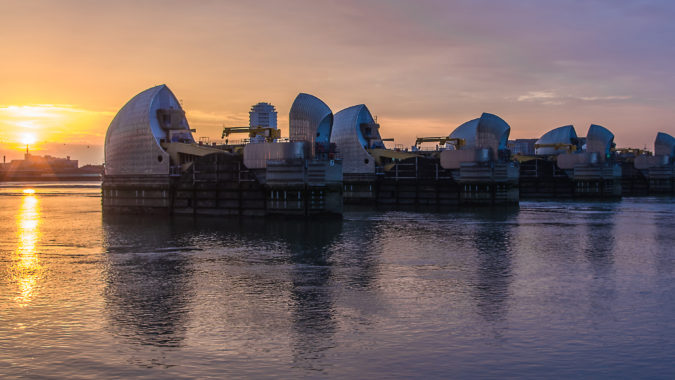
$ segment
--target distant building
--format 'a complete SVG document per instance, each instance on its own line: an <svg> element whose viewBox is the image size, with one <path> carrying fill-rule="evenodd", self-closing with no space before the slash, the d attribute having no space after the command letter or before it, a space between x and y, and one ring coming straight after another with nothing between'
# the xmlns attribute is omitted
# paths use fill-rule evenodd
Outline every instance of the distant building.
<svg viewBox="0 0 675 380"><path fill-rule="evenodd" d="M26 152L23 160L13 160L8 163L4 162L0 164L0 181L14 181L33 180L37 179L44 180L93 180L98 179L102 171L102 166L97 170L80 171L77 160L71 160L69 156L65 158L54 157L49 155L41 156L36 155Z"/></svg>
<svg viewBox="0 0 675 380"><path fill-rule="evenodd" d="M508 147L513 155L517 154L530 156L535 154L535 144L537 141L537 139L517 139L513 140L508 140Z"/></svg>
<svg viewBox="0 0 675 380"><path fill-rule="evenodd" d="M252 106L249 114L250 126L251 128L258 127L273 128L277 129L277 113L275 107L269 103L261 102L257 104Z"/></svg>
<svg viewBox="0 0 675 380"><path fill-rule="evenodd" d="M9 163L4 165L6 170L14 172L25 172L29 171L42 172L60 172L78 170L78 160L71 160L69 155L67 158L59 158L48 155L43 156L39 156L29 153L25 153L24 160L13 160Z"/></svg>

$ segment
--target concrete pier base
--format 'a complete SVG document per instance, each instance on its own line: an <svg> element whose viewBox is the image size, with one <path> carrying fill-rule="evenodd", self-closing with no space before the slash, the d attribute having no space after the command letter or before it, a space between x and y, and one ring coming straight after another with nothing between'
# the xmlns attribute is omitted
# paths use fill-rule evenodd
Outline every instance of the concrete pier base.
<svg viewBox="0 0 675 380"><path fill-rule="evenodd" d="M277 214L282 215L300 215L305 216L327 214L341 215L342 211L342 195L340 182L331 181L330 174L321 163L279 163L261 180L254 172L245 168L239 157L223 154L213 154L196 159L188 170L178 176L105 176L102 185L102 201L104 211L112 213L136 213L169 214L261 216ZM311 181L305 180L308 167ZM288 175L297 177L297 181L292 181Z"/></svg>

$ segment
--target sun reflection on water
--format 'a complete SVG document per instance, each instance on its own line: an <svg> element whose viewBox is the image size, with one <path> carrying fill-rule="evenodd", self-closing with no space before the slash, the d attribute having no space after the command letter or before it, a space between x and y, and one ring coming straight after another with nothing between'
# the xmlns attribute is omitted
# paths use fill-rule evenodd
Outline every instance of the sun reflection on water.
<svg viewBox="0 0 675 380"><path fill-rule="evenodd" d="M37 246L40 236L39 226L40 212L38 199L33 192L28 192L24 190L25 195L18 214L16 218L17 230L17 247L14 254L14 279L16 284L18 284L18 294L14 299L20 306L26 306L31 302L35 295L39 281L42 276L43 268L40 262L37 252Z"/></svg>

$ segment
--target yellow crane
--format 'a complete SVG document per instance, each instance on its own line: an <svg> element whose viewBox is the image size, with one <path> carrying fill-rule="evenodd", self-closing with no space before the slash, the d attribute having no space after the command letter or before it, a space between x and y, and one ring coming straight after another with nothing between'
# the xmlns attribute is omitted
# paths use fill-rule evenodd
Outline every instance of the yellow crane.
<svg viewBox="0 0 675 380"><path fill-rule="evenodd" d="M273 140L281 138L281 131L275 128L258 126L256 127L223 127L223 130L221 138L229 137L230 134L239 133L248 133L250 138L261 136L265 137L267 142L272 142Z"/></svg>
<svg viewBox="0 0 675 380"><path fill-rule="evenodd" d="M452 143L455 147L457 149L461 148L464 144L466 140L459 138L452 138L447 136L445 137L417 137L415 144L415 146L419 148L422 143L429 142L435 142L441 145L445 145L448 143Z"/></svg>
<svg viewBox="0 0 675 380"><path fill-rule="evenodd" d="M644 149L638 148L616 148L613 150L620 154L637 156L644 155L651 156L652 154L653 153L645 148Z"/></svg>
<svg viewBox="0 0 675 380"><path fill-rule="evenodd" d="M536 144L534 145L535 149L542 148L553 148L556 150L566 149L567 153L572 153L576 151L577 150L577 146L573 144L557 143L553 143L551 144Z"/></svg>

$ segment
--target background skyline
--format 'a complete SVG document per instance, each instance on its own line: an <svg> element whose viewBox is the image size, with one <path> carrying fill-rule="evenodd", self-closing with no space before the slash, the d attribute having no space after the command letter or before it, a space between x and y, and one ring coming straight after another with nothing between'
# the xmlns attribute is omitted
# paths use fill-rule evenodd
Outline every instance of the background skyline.
<svg viewBox="0 0 675 380"><path fill-rule="evenodd" d="M416 136L445 136L462 123L488 112L501 116L511 127L511 138L536 138L556 127L573 123L580 137L593 122L613 131L617 145L652 149L657 131L675 134L671 121L675 118L672 63L675 53L674 5L664 1L573 1L557 2L515 1L258 1L254 5L235 2L123 1L108 3L74 1L26 2L0 0L0 32L5 46L0 51L0 152L9 159L22 157L24 139L34 137L36 154L68 155L85 163L101 163L104 134L115 113L134 95L154 85L166 83L181 101L197 137L219 138L222 126L247 126L250 106L263 100L276 106L283 135L288 136L288 110L298 92L307 92L324 100L334 112L363 102L380 121L382 137L394 137L397 143L412 145Z"/></svg>

